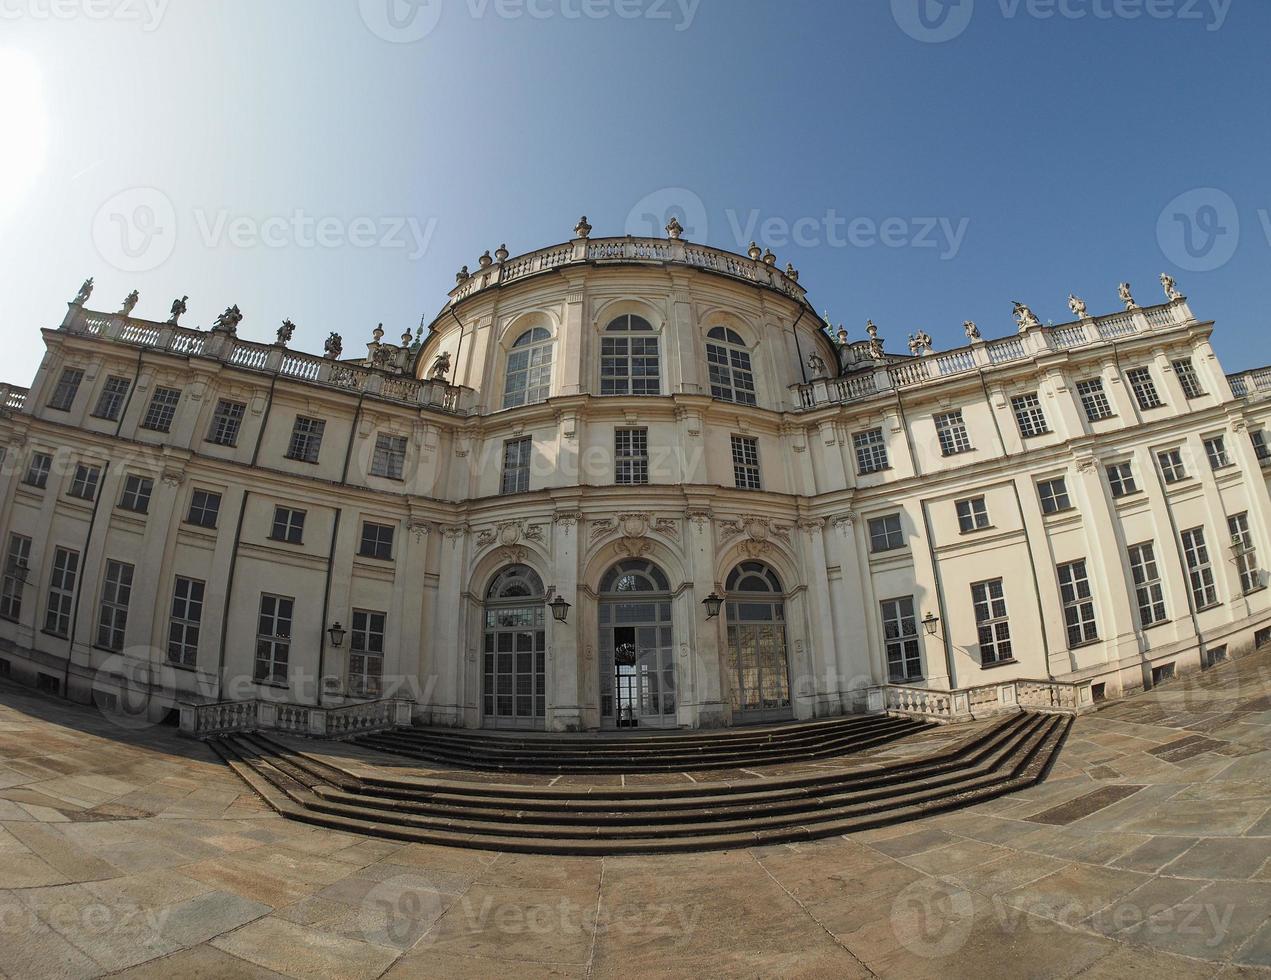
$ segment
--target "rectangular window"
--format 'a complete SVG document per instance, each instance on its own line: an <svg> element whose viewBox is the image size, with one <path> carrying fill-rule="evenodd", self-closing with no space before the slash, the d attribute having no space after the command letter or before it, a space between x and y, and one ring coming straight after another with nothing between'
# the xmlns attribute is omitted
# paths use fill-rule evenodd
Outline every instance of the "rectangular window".
<svg viewBox="0 0 1271 980"><path fill-rule="evenodd" d="M398 481L403 479L407 445L407 437L379 433L373 455L371 469L371 475Z"/></svg>
<svg viewBox="0 0 1271 980"><path fill-rule="evenodd" d="M1261 588L1261 573L1258 566L1256 550L1248 521L1247 512L1231 516L1228 520L1232 549L1242 589L1245 595Z"/></svg>
<svg viewBox="0 0 1271 980"><path fill-rule="evenodd" d="M955 505L961 533L968 533L990 527L985 498L981 496L957 501Z"/></svg>
<svg viewBox="0 0 1271 980"><path fill-rule="evenodd" d="M1094 422L1114 416L1113 412L1101 378L1095 378L1078 381L1076 388L1084 410L1089 421Z"/></svg>
<svg viewBox="0 0 1271 980"><path fill-rule="evenodd" d="M971 589L976 621L981 663L987 665L1013 659L1012 646L1002 578L973 584Z"/></svg>
<svg viewBox="0 0 1271 980"><path fill-rule="evenodd" d="M922 664L914 605L912 596L882 601L881 608L884 630L886 659L890 682L895 683L913 682L922 678Z"/></svg>
<svg viewBox="0 0 1271 980"><path fill-rule="evenodd" d="M1186 398L1193 399L1203 396L1205 392L1202 387L1190 356L1172 361L1172 366L1183 390Z"/></svg>
<svg viewBox="0 0 1271 980"><path fill-rule="evenodd" d="M294 598L262 594L258 622L254 677L257 682L285 685L288 681L288 669L294 607Z"/></svg>
<svg viewBox="0 0 1271 980"><path fill-rule="evenodd" d="M758 438L733 435L731 439L731 448L736 488L742 489L757 490L761 489L761 477L759 461Z"/></svg>
<svg viewBox="0 0 1271 980"><path fill-rule="evenodd" d="M1136 368L1128 371L1127 375L1135 398L1141 410L1149 410L1163 406L1149 368Z"/></svg>
<svg viewBox="0 0 1271 980"><path fill-rule="evenodd" d="M383 663L386 613L354 609L350 634L350 650L348 670L348 687L350 695L358 697L379 697L382 692Z"/></svg>
<svg viewBox="0 0 1271 980"><path fill-rule="evenodd" d="M532 438L526 437L507 441L504 445L501 493L506 495L527 492L530 487L532 448Z"/></svg>
<svg viewBox="0 0 1271 980"><path fill-rule="evenodd" d="M1097 641L1098 632L1092 593L1089 583L1085 559L1058 565L1057 572L1069 648Z"/></svg>
<svg viewBox="0 0 1271 980"><path fill-rule="evenodd" d="M1012 407L1022 437L1028 438L1049 432L1049 428L1037 393L1030 393L1012 398Z"/></svg>
<svg viewBox="0 0 1271 980"><path fill-rule="evenodd" d="M1268 442L1266 430L1262 429L1251 430L1250 435L1257 459L1264 465L1271 460L1271 443Z"/></svg>
<svg viewBox="0 0 1271 980"><path fill-rule="evenodd" d="M84 372L76 368L67 368L63 370L48 404L49 408L61 411L70 411L84 376Z"/></svg>
<svg viewBox="0 0 1271 980"><path fill-rule="evenodd" d="M1113 498L1121 498L1136 493L1138 489L1132 464L1129 460L1108 464L1106 470L1109 485Z"/></svg>
<svg viewBox="0 0 1271 980"><path fill-rule="evenodd" d="M148 513L149 506L153 491L153 480L136 474L130 474L126 478L119 505L120 509L143 515Z"/></svg>
<svg viewBox="0 0 1271 980"><path fill-rule="evenodd" d="M46 632L64 638L69 636L74 592L78 575L79 553L58 546L55 550L50 578L49 589L44 628Z"/></svg>
<svg viewBox="0 0 1271 980"><path fill-rule="evenodd" d="M325 421L301 416L297 416L286 454L287 458L313 464L318 463L321 446L325 428Z"/></svg>
<svg viewBox="0 0 1271 980"><path fill-rule="evenodd" d="M175 580L167 648L167 658L169 662L187 667L196 667L205 590L204 581L178 576Z"/></svg>
<svg viewBox="0 0 1271 980"><path fill-rule="evenodd" d="M96 406L92 414L96 417L110 421L117 421L124 406L131 383L130 379L116 376L109 376L105 382Z"/></svg>
<svg viewBox="0 0 1271 980"><path fill-rule="evenodd" d="M878 428L869 431L857 433L853 436L854 446L859 474L864 475L888 469L889 461L883 430Z"/></svg>
<svg viewBox="0 0 1271 980"><path fill-rule="evenodd" d="M142 423L142 428L165 433L169 432L182 394L179 389L156 387Z"/></svg>
<svg viewBox="0 0 1271 980"><path fill-rule="evenodd" d="M1157 456L1163 479L1166 484L1175 484L1187 479L1188 475L1179 449L1171 449L1164 451L1158 452Z"/></svg>
<svg viewBox="0 0 1271 980"><path fill-rule="evenodd" d="M1128 547L1128 555L1141 624L1145 628L1167 621L1167 613L1159 569L1154 551L1154 542L1146 542Z"/></svg>
<svg viewBox="0 0 1271 980"><path fill-rule="evenodd" d="M187 523L196 526L209 529L216 529L218 521L222 495L218 493L197 489L192 492L190 508L187 517Z"/></svg>
<svg viewBox="0 0 1271 980"><path fill-rule="evenodd" d="M1049 515L1072 509L1064 476L1049 480L1041 481L1037 484L1038 493L1043 513Z"/></svg>
<svg viewBox="0 0 1271 980"><path fill-rule="evenodd" d="M87 501L95 501L101 474L101 467L80 463L77 467L70 487L67 492L69 496Z"/></svg>
<svg viewBox="0 0 1271 980"><path fill-rule="evenodd" d="M302 543L306 512L284 507L276 507L270 535L271 540L298 545Z"/></svg>
<svg viewBox="0 0 1271 980"><path fill-rule="evenodd" d="M969 451L972 447L961 409L952 412L936 414L934 418L939 443L942 455L949 456Z"/></svg>
<svg viewBox="0 0 1271 980"><path fill-rule="evenodd" d="M46 453L36 452L32 457L28 470L23 480L24 484L43 490L47 485L48 477L51 470L52 456Z"/></svg>
<svg viewBox="0 0 1271 980"><path fill-rule="evenodd" d="M3 572L3 577L0 581L0 618L17 622L20 618L22 606L23 590L28 575L31 544L31 537L13 533L10 537Z"/></svg>
<svg viewBox="0 0 1271 980"><path fill-rule="evenodd" d="M642 485L649 483L648 429L644 428L615 429L615 482L620 485Z"/></svg>
<svg viewBox="0 0 1271 980"><path fill-rule="evenodd" d="M1218 604L1218 597L1203 526L1182 531L1181 537L1191 592L1194 604L1197 609L1204 609Z"/></svg>
<svg viewBox="0 0 1271 980"><path fill-rule="evenodd" d="M896 513L869 520L869 527L871 547L871 552L878 553L899 549L905 547L905 538L900 514Z"/></svg>
<svg viewBox="0 0 1271 980"><path fill-rule="evenodd" d="M124 647L128 610L134 574L134 565L108 560L100 603L96 645L106 650L119 651Z"/></svg>
<svg viewBox="0 0 1271 980"><path fill-rule="evenodd" d="M362 526L361 542L359 555L363 557L387 561L391 561L393 556L394 527L365 521Z"/></svg>
<svg viewBox="0 0 1271 980"><path fill-rule="evenodd" d="M1226 448L1224 435L1217 435L1204 439L1204 445L1207 457L1213 470L1219 470L1230 465L1230 461Z"/></svg>
<svg viewBox="0 0 1271 980"><path fill-rule="evenodd" d="M219 445L233 447L237 445L246 408L244 403L220 399L214 412L206 441Z"/></svg>

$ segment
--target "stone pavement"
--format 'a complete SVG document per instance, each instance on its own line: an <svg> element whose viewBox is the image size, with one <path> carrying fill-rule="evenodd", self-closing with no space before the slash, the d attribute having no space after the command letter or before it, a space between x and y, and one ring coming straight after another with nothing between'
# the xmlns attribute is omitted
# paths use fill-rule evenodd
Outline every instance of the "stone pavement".
<svg viewBox="0 0 1271 980"><path fill-rule="evenodd" d="M166 729L134 729L83 708L0 686L0 977L386 977L776 976L819 977L1271 977L1271 655L1264 654L1165 686L1079 719L1048 781L1023 793L902 826L809 844L683 856L562 859L487 853L373 840L285 821L270 812L207 749Z"/></svg>

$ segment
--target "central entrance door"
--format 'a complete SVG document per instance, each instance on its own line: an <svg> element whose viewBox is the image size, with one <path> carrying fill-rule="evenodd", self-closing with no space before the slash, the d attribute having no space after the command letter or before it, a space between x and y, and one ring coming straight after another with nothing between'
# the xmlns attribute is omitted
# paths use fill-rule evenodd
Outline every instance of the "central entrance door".
<svg viewBox="0 0 1271 980"><path fill-rule="evenodd" d="M742 562L729 576L726 584L728 636L727 670L734 721L741 724L787 720L792 718L786 638L784 597L781 583L774 571L761 562Z"/></svg>
<svg viewBox="0 0 1271 980"><path fill-rule="evenodd" d="M600 592L600 683L602 728L677 728L677 679L672 637L670 585L664 573L655 564L641 560L619 562L602 580Z"/></svg>
<svg viewBox="0 0 1271 980"><path fill-rule="evenodd" d="M545 717L545 596L541 579L531 568L519 565L507 568L496 577L488 592L485 605L485 625L483 655L483 726L499 728L543 728Z"/></svg>

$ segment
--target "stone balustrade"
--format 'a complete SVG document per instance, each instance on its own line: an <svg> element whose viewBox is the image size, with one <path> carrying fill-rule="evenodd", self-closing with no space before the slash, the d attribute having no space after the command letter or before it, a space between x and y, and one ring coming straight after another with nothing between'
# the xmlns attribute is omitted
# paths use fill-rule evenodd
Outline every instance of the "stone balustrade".
<svg viewBox="0 0 1271 980"><path fill-rule="evenodd" d="M1242 398L1271 395L1271 367L1265 367L1227 376L1234 396Z"/></svg>
<svg viewBox="0 0 1271 980"><path fill-rule="evenodd" d="M29 389L8 384L0 384L0 410L15 412L24 411L29 393Z"/></svg>
<svg viewBox="0 0 1271 980"><path fill-rule="evenodd" d="M455 415L471 415L476 409L476 393L470 389L402 375L292 350L280 345L243 340L226 333L210 332L90 311L73 304L60 329L67 333L93 336L131 347L161 351L185 357L214 360L240 369L281 377L299 383L364 393L369 397L411 406L427 407ZM8 389L25 401L25 389ZM22 409L8 402L8 395L3 407Z"/></svg>
<svg viewBox="0 0 1271 980"><path fill-rule="evenodd" d="M184 703L180 704L180 731L187 736L203 739L226 734L256 731L274 731L309 737L341 739L360 734L410 726L412 718L413 701L389 698L375 701L355 703L329 708L254 700L202 704Z"/></svg>
<svg viewBox="0 0 1271 980"><path fill-rule="evenodd" d="M1092 685L1089 681L1071 683L1049 680L1013 680L996 684L982 685L948 691L892 684L866 688L857 693L854 709L872 713L883 712L941 722L971 721L1020 710L1073 713L1088 711L1093 707Z"/></svg>

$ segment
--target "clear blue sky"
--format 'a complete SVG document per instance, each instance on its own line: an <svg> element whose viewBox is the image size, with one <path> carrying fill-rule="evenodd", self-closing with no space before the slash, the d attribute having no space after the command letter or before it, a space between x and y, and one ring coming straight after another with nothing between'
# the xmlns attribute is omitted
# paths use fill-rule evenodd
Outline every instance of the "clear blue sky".
<svg viewBox="0 0 1271 980"><path fill-rule="evenodd" d="M413 11L405 0L273 0L69 0L71 16L49 16L49 0L5 0L0 19L0 116L8 147L0 167L0 320L5 338L4 381L28 382L40 358L39 326L56 326L83 277L97 277L92 306L113 309L133 287L143 294L137 314L162 320L174 296L190 295L189 325L206 325L231 302L245 311L241 335L268 340L285 316L301 325L294 345L317 351L328 332L339 331L352 352L381 320L392 337L438 311L459 267L505 241L513 254L568 239L583 212L599 234L619 234L673 205L684 209L692 238L742 251L752 236L798 267L813 302L859 337L871 317L895 350L919 327L945 347L962 343L961 322L974 318L988 336L1011 332L1011 300L1027 301L1044 321L1068 319L1067 293L1083 295L1095 313L1115 309L1117 282L1130 279L1141 302L1158 302L1160 272L1174 273L1199 315L1218 320L1216 347L1230 371L1270 362L1262 311L1271 260L1268 98L1271 4L1250 0L970 0L948 7L932 0L920 21L917 0L824 2L699 0L432 0ZM293 226L296 214L325 219L326 247L311 243L317 229Z"/></svg>

